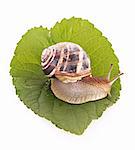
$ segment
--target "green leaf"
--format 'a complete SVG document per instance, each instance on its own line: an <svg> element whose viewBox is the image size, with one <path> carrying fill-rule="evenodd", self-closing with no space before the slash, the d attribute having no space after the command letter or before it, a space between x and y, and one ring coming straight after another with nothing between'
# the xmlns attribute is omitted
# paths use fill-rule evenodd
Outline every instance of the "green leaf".
<svg viewBox="0 0 135 150"><path fill-rule="evenodd" d="M70 132L78 135L82 134L87 127L93 119L96 119L101 116L104 110L111 105L116 102L119 97L120 93L120 80L116 81L112 87L111 93L113 97L107 97L101 100L93 102L89 102L84 104L78 105L69 104L62 101L56 98L53 94L50 89L50 81L44 74L41 68L40 61L40 57L43 50L45 48L56 43L64 41L70 41L81 45L90 57L91 60L92 74L96 76L105 76L109 69L110 63L114 64L114 66L111 77L116 75L119 71L118 60L114 53L113 48L112 50L111 45L98 29L95 28L88 20L84 20L80 18L73 18L67 19L63 19L60 23L56 23L56 24L53 28L49 30L46 28L40 27L31 29L25 34L17 45L14 56L11 62L11 68L10 72L13 78L13 83L15 86L17 94L27 107L33 110L37 114L51 121L58 127Z"/></svg>

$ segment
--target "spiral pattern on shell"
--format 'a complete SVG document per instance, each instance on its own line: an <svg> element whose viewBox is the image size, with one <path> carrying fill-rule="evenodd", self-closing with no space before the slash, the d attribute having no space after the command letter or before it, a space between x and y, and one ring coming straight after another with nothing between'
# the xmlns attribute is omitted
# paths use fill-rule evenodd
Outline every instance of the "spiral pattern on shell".
<svg viewBox="0 0 135 150"><path fill-rule="evenodd" d="M70 42L62 42L51 46L43 50L41 57L41 62L42 68L45 74L49 77L55 76L55 77L64 82L76 82L77 80L81 80L83 76L84 77L90 75L90 60L87 55L85 51L78 45Z"/></svg>

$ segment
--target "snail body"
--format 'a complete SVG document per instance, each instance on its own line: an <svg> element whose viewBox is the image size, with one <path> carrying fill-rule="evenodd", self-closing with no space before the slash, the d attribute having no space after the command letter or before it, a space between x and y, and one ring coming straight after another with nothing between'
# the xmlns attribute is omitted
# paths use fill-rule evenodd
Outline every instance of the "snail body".
<svg viewBox="0 0 135 150"><path fill-rule="evenodd" d="M111 95L110 93L112 84L118 79L121 74L120 74L117 76L112 80L110 80L106 78L91 77L89 76L82 78L82 80L80 80L74 83L64 83L57 79L52 80L51 83L51 89L53 92L55 96L64 101L69 103L76 104L80 104L85 103L91 101L95 101L104 98L108 95L112 96Z"/></svg>
<svg viewBox="0 0 135 150"><path fill-rule="evenodd" d="M113 65L111 64L107 77L103 78L96 77L92 77L91 73L90 64L90 60L85 52L79 45L69 42L62 42L55 45L49 47L43 51L41 58L41 62L42 68L44 72L47 76L51 78L51 89L54 95L58 98L68 103L75 104L80 104L101 99L107 97L105 96L110 95L111 87L113 83L117 80L122 73L118 75L111 80L110 81L110 76L112 69Z"/></svg>
<svg viewBox="0 0 135 150"><path fill-rule="evenodd" d="M96 78L91 77L87 80L89 80L89 83L82 80L78 81L74 83L63 83L60 81L56 79L51 81L51 88L55 96L62 100L67 102L70 103L75 104L79 104L84 103L90 101L94 101L100 99L101 99L107 96L107 91L104 90L106 89L110 89L109 84L104 83L103 80L99 80L98 77L95 81L94 79ZM102 82L103 84L100 83Z"/></svg>

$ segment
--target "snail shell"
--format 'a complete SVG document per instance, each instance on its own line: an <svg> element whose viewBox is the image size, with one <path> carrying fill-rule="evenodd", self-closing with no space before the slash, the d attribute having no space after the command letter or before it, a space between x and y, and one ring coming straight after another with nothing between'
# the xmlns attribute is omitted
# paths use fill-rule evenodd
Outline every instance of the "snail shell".
<svg viewBox="0 0 135 150"><path fill-rule="evenodd" d="M42 52L41 61L42 68L45 74L49 77L50 77L54 76L60 80L65 83L72 82L76 82L77 80L81 80L83 76L84 77L90 75L90 60L87 55L85 51L78 45L70 42L60 42L62 43L58 43L47 48Z"/></svg>

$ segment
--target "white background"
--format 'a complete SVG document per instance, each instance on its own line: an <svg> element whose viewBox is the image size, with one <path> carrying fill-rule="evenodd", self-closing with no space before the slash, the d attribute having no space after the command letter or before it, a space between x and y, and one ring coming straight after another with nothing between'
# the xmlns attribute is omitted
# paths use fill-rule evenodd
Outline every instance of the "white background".
<svg viewBox="0 0 135 150"><path fill-rule="evenodd" d="M68 1L60 0L21 0L23 1L15 0L0 0L0 150L38 150L36 149L44 150L49 149L70 150L75 149L79 150L83 149L100 150L112 150L116 149L131 150L135 150L135 95L134 97L135 89L135 39L135 7L134 0L90 0L66 0ZM74 16L81 17L90 21L95 24L96 27L102 31L112 44L116 54L120 61L120 70L125 73L121 78L122 84L122 89L120 98L118 102L107 110L98 120L92 122L88 128L85 131L83 135L79 136L74 135L57 128L49 121L39 117L30 110L26 108L16 95L9 73L9 65L13 55L16 44L24 33L31 27L43 25L44 26L50 27L55 24L55 22L65 17L68 18Z"/></svg>

